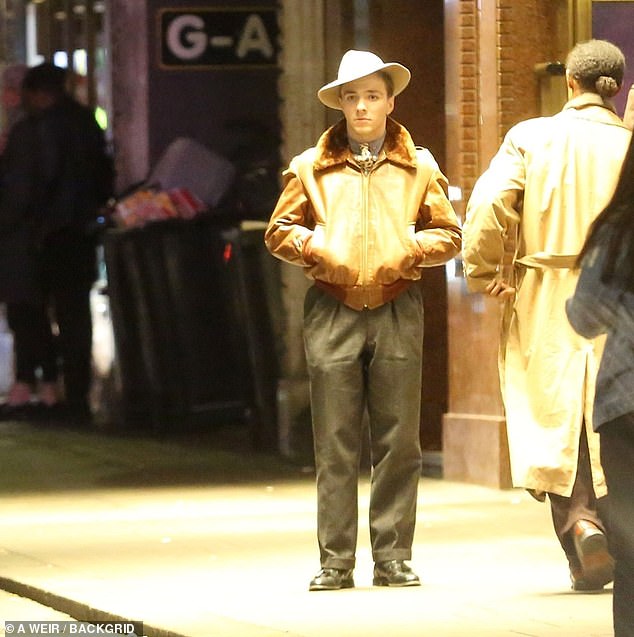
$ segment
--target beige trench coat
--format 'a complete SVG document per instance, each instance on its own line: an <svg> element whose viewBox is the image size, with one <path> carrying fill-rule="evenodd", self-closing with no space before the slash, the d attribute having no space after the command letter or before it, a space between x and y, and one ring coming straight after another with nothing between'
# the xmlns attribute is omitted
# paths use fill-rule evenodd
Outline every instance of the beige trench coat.
<svg viewBox="0 0 634 637"><path fill-rule="evenodd" d="M516 248L508 277L518 292L505 308L500 349L500 379L506 414L513 484L518 487L570 496L576 474L580 433L586 422L595 492L599 498L607 492L599 457L599 436L590 429L595 381L604 338L588 341L577 335L566 320L565 301L573 294L579 273L571 269L582 246L589 226L611 197L631 133L598 95L587 93L573 99L555 116L524 121L511 129L487 171L479 178L468 204L463 233L463 255L465 272L470 290L481 293L492 279L507 276L502 264L509 241Z"/></svg>

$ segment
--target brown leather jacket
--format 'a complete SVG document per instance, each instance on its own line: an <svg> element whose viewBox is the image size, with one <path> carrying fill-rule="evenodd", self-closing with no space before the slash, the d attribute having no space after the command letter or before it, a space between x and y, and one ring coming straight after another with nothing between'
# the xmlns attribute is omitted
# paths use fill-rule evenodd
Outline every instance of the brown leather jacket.
<svg viewBox="0 0 634 637"><path fill-rule="evenodd" d="M445 192L447 181L429 151L415 147L407 129L388 117L385 142L377 161L367 173L356 164L349 148L345 119L324 132L316 146L295 157L284 174L284 187L265 234L266 245L274 256L305 268L308 276L352 309L375 308L394 298L421 275L421 268L445 263L461 250L461 229Z"/></svg>

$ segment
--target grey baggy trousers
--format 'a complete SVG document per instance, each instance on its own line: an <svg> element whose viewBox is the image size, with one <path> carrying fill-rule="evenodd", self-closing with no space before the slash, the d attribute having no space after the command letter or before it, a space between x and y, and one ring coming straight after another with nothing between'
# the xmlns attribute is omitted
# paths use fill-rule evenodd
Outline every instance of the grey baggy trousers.
<svg viewBox="0 0 634 637"><path fill-rule="evenodd" d="M365 409L369 418L371 465L372 469L369 514L372 554L375 562L410 559L416 518L417 489L422 467L419 431L422 370L423 307L421 289L413 284L396 299L376 309L357 311L350 309L315 286L307 291L304 307L304 340L310 383L318 504L318 540L322 567L346 569L354 568L358 526L358 483Z"/></svg>

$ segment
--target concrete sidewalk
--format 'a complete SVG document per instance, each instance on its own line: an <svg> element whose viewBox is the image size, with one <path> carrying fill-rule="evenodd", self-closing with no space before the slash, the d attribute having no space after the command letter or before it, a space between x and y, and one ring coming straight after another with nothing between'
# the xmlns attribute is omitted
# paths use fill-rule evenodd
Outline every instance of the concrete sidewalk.
<svg viewBox="0 0 634 637"><path fill-rule="evenodd" d="M521 635L539 637L607 637L611 635L611 591L585 595L571 592L566 564L551 527L549 510L519 490L502 491L426 478L421 479L418 522L412 564L423 580L421 588L387 589L373 587L367 523L368 480L360 488L360 528L355 590L308 593L308 581L319 568L315 535L315 500L313 476L295 467L241 450L237 454L175 440L112 439L86 434L6 425L0 439L0 472L5 488L0 490L0 586L54 606L65 617L95 621L115 618L143 621L147 636L222 637L369 637L496 637ZM41 606L16 608L15 596L0 595L0 620L37 620ZM21 484L13 474L21 462L23 475ZM220 472L218 462L229 462Z"/></svg>

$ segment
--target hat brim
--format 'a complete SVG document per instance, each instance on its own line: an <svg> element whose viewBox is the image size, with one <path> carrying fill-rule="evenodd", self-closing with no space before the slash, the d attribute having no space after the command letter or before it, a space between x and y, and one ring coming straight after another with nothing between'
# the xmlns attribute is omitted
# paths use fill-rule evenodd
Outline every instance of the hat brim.
<svg viewBox="0 0 634 637"><path fill-rule="evenodd" d="M369 72L365 72L357 77L349 77L342 79L338 79L322 87L317 94L320 101L325 105L331 108L341 110L340 97L340 87L345 84L368 76L378 72L386 72L391 76L394 87L393 96L400 94L406 88L410 81L411 77L410 71L405 67L397 63L386 63Z"/></svg>

